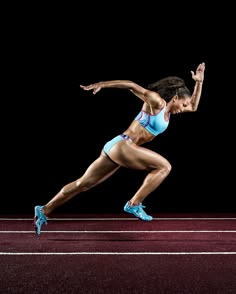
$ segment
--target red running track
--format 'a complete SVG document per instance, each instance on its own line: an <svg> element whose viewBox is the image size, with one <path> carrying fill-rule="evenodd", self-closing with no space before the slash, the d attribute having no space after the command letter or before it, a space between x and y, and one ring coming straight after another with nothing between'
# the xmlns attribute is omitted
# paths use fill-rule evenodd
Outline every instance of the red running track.
<svg viewBox="0 0 236 294"><path fill-rule="evenodd" d="M221 294L236 293L236 214L220 215L159 215L150 222L145 222L123 215L90 215L56 216L49 219L48 225L43 227L41 235L36 237L33 228L33 219L26 216L0 217L0 259L1 263L0 282L0 294L12 293L33 294L39 293L114 294L160 294L164 293L179 294Z"/></svg>

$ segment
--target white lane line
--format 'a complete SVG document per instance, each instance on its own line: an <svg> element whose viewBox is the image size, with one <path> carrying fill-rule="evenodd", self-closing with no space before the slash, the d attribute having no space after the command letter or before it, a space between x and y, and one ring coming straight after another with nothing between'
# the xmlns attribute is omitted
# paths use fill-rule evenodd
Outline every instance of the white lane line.
<svg viewBox="0 0 236 294"><path fill-rule="evenodd" d="M84 234L90 233L94 234L98 233L105 233L103 234L110 233L236 233L236 231L234 230L167 230L143 231L98 231L92 231L82 230L84 231L79 230L67 231L69 230L63 231L55 231L51 230L49 231L42 231L42 233L86 233ZM35 231L0 231L1 234L11 234L20 233L18 234L25 233L35 233Z"/></svg>
<svg viewBox="0 0 236 294"><path fill-rule="evenodd" d="M49 222L50 220L57 221L101 221L108 221L115 220L122 221L120 220L131 221L141 221L137 218L85 218L81 217L83 218L48 218ZM181 217L179 218L153 218L153 220L177 220L236 220L236 218L231 217L229 218L223 218L211 217L185 218ZM30 220L33 221L33 218L0 218L0 221L26 221Z"/></svg>
<svg viewBox="0 0 236 294"><path fill-rule="evenodd" d="M0 252L0 255L236 255L236 252Z"/></svg>

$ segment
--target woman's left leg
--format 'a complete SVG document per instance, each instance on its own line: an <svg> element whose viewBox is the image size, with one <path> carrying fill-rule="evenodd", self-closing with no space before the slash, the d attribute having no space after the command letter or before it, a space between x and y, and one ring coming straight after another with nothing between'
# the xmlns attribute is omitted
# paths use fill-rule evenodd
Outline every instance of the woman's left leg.
<svg viewBox="0 0 236 294"><path fill-rule="evenodd" d="M161 184L164 180L169 174L171 170L171 165L168 160L159 154L146 148L141 147L129 142L122 141L117 143L110 151L109 156L121 166L132 169L141 170L146 170L148 173L139 189L135 193L126 204L124 208L125 211L133 214L137 217L143 220L147 221L152 220L151 216L147 215L143 209L142 201Z"/></svg>

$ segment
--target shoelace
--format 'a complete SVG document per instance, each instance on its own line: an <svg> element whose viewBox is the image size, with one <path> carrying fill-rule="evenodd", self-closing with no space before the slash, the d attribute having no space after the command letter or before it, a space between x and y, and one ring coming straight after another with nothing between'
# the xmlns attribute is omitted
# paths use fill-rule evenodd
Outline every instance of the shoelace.
<svg viewBox="0 0 236 294"><path fill-rule="evenodd" d="M143 209L143 208L147 207L141 204L143 203L140 203L139 206L138 210L138 214L142 215L147 217L148 216L144 210Z"/></svg>

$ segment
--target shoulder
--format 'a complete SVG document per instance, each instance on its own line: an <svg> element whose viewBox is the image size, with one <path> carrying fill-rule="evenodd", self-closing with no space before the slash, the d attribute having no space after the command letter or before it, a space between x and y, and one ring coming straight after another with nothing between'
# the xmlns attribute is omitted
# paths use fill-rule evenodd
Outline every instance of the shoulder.
<svg viewBox="0 0 236 294"><path fill-rule="evenodd" d="M155 91L147 90L145 94L146 102L157 109L163 108L166 104L165 100L156 92Z"/></svg>

